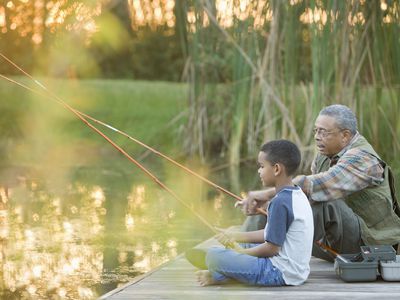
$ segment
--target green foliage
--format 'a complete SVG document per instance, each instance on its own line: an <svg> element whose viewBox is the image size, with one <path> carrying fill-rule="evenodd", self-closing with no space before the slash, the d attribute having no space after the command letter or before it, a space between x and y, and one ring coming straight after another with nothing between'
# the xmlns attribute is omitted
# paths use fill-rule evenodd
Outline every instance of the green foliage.
<svg viewBox="0 0 400 300"><path fill-rule="evenodd" d="M8 28L6 33L0 32L0 52L6 55L29 72L48 77L71 78L124 78L154 80L180 81L185 61L180 39L173 29L160 27L155 31L145 27L138 31L132 31L129 12L128 1L95 1L91 0L65 1L56 9L57 13L55 17L60 15L63 20L60 24L46 24L47 20L54 18L49 11L54 5L54 1L45 0L43 4L43 17L34 19L35 2L29 1L15 4L18 8L6 10L6 25L12 24L11 17L17 17L25 21L14 30ZM21 75L12 66L0 63L0 72L4 74ZM36 44L32 41L34 33L32 29L40 27L41 42ZM95 33L84 27L96 26ZM87 12L79 16L78 12Z"/></svg>
<svg viewBox="0 0 400 300"><path fill-rule="evenodd" d="M187 24L187 47L191 61L190 74L187 78L191 89L190 113L186 136L190 138L186 151L213 158L217 154L230 156L230 164L237 164L240 158L254 156L258 147L263 141L275 138L290 138L304 150L303 172L307 172L314 153L312 131L314 119L321 108L332 103L346 104L355 110L360 122L359 129L372 143L379 153L399 172L400 168L397 158L400 152L400 122L396 116L400 113L399 102L400 23L397 12L399 6L394 2L387 2L388 7L383 10L380 1L295 1L293 5L288 1L271 0L264 3L265 14L272 13L273 17L260 28L255 26L256 19L251 17L244 21L234 17L233 27L225 28L218 20L214 1L195 1L191 7L197 17L195 24ZM209 81L222 83L223 89L210 89ZM209 17L210 27L202 27L204 13ZM211 140L220 140L219 148L215 150L215 143L209 144ZM259 1L248 1L248 5L259 6ZM223 105L209 104L219 100ZM212 60L219 64L206 64Z"/></svg>
<svg viewBox="0 0 400 300"><path fill-rule="evenodd" d="M90 80L72 81L43 79L42 82L51 90L75 108L115 127L126 132L136 138L157 148L164 153L176 154L179 150L175 146L177 142L177 132L184 121L182 113L185 109L186 86L177 83L151 82L135 82L124 80ZM3 159L16 164L36 164L52 162L56 164L68 164L68 160L77 163L85 163L85 154L90 159L91 153L104 152L111 158L118 157L118 152L113 150L110 145L86 126L71 113L56 103L43 97L35 96L31 93L9 83L0 81L0 112L3 117L0 123L0 132L2 136L0 149ZM136 157L143 155L144 149L136 145L131 141L103 127L98 127L130 153ZM107 163L114 164L120 162L126 164L125 160L111 159ZM26 79L16 78L28 85L31 83ZM54 153L54 161L51 160Z"/></svg>
<svg viewBox="0 0 400 300"><path fill-rule="evenodd" d="M184 64L184 59L179 41L176 35L167 35L159 31L151 31L149 30L138 33L131 43L131 68L134 78L137 78L151 80L157 80L180 81Z"/></svg>

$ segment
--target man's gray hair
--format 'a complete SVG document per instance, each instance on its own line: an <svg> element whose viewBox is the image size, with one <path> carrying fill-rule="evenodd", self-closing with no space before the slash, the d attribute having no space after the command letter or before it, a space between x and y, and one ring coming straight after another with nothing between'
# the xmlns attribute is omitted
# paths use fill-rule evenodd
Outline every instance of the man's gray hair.
<svg viewBox="0 0 400 300"><path fill-rule="evenodd" d="M322 115L329 116L335 119L337 126L341 129L347 129L354 135L356 134L357 130L357 120L354 114L350 108L344 105L336 104L335 105L331 105L324 108L320 111L319 115Z"/></svg>

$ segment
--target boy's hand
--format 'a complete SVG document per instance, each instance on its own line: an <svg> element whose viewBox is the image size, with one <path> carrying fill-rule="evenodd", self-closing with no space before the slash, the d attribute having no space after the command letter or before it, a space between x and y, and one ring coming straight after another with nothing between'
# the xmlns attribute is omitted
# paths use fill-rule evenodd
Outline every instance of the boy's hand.
<svg viewBox="0 0 400 300"><path fill-rule="evenodd" d="M241 201L237 201L235 204L235 207L241 207L242 212L246 215L254 215L258 214L263 213L261 209L265 209L267 203L270 199L269 196L265 199L260 199L257 191L250 191L247 195L247 197Z"/></svg>
<svg viewBox="0 0 400 300"><path fill-rule="evenodd" d="M243 248L239 246L235 239L234 234L234 232L228 230L215 227L215 229L220 233L216 235L216 239L223 245L227 248L232 249L238 252L243 249Z"/></svg>
<svg viewBox="0 0 400 300"><path fill-rule="evenodd" d="M229 230L216 227L215 228L218 233L215 238L222 244L225 245L229 243L231 243L235 241L231 233Z"/></svg>

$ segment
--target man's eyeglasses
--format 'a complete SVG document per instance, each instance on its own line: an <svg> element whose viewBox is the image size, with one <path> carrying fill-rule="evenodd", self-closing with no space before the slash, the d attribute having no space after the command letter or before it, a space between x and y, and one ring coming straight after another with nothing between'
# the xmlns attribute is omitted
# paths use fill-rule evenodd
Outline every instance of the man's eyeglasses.
<svg viewBox="0 0 400 300"><path fill-rule="evenodd" d="M328 130L321 128L314 128L313 130L314 136L319 136L323 138L325 138L332 134L342 131L343 130Z"/></svg>

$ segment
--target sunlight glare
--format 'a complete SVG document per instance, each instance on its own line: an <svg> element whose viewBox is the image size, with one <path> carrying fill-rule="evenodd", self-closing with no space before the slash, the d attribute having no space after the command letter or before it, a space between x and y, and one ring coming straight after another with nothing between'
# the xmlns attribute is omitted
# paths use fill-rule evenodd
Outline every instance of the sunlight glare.
<svg viewBox="0 0 400 300"><path fill-rule="evenodd" d="M125 224L127 229L130 230L130 231L134 229L135 223L133 216L129 214L128 213L125 217Z"/></svg>

